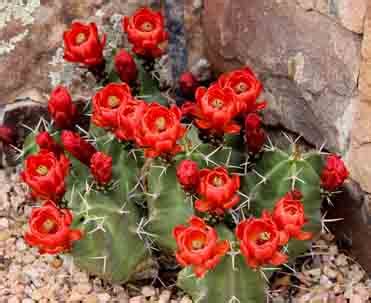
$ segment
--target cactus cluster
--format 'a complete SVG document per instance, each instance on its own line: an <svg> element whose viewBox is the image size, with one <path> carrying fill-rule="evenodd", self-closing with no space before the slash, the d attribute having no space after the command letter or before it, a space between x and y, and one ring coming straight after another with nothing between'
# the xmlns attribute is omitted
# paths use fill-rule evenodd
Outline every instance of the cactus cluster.
<svg viewBox="0 0 371 303"><path fill-rule="evenodd" d="M321 203L324 197L342 185L348 173L340 158L317 151L302 153L294 142L287 152L265 144L267 136L262 127L261 111L267 103L257 101L263 86L250 69L245 68L225 74L208 87L197 87L197 79L188 75L181 77L180 89L190 101L179 107L161 93L153 69L155 60L164 53L167 36L161 14L145 8L123 19L123 28L133 45L132 56L128 50L118 51L115 59L103 58L104 38L99 38L95 24L74 23L71 29L65 33L65 60L81 63L95 75L100 88L85 107L83 114L91 116L89 129L79 127L78 112L66 88L58 87L52 93L48 104L52 123L45 122L26 138L23 154L25 162L22 177L29 186L35 199L44 204L36 208L30 219L30 228L26 235L27 242L40 248L40 253L45 253L45 242L54 247L53 253L71 253L76 263L89 272L112 282L126 282L145 269L154 249L175 257L182 269L178 276L178 286L191 295L196 302L263 302L270 272L305 252L311 237L321 229Z"/></svg>

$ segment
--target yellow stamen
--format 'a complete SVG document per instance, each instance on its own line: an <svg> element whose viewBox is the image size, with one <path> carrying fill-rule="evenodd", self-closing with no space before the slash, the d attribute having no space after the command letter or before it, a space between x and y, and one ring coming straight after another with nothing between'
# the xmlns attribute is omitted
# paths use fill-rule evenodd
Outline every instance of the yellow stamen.
<svg viewBox="0 0 371 303"><path fill-rule="evenodd" d="M241 82L237 84L234 88L235 92L239 94L244 92L247 91L248 87L246 84L246 83Z"/></svg>
<svg viewBox="0 0 371 303"><path fill-rule="evenodd" d="M224 185L224 184L223 180L219 177L214 177L213 182L213 184L215 187L219 187Z"/></svg>
<svg viewBox="0 0 371 303"><path fill-rule="evenodd" d="M160 117L156 119L155 124L158 130L159 132L160 130L160 132L165 130L166 128L166 121L164 117Z"/></svg>
<svg viewBox="0 0 371 303"><path fill-rule="evenodd" d="M43 228L47 233L53 230L56 224L55 223L55 222L49 219L47 219L43 224Z"/></svg>
<svg viewBox="0 0 371 303"><path fill-rule="evenodd" d="M114 96L109 96L108 99L108 105L112 108L116 108L120 103L120 101L118 97Z"/></svg>
<svg viewBox="0 0 371 303"><path fill-rule="evenodd" d="M192 248L196 250L201 249L205 246L204 245L203 241L199 240L195 240L193 241L192 242Z"/></svg>
<svg viewBox="0 0 371 303"><path fill-rule="evenodd" d="M80 33L76 36L75 41L77 45L79 45L85 42L87 39L86 35L84 33Z"/></svg>
<svg viewBox="0 0 371 303"><path fill-rule="evenodd" d="M154 28L153 24L149 22L144 22L140 27L141 30L145 32L149 32L153 30Z"/></svg>
<svg viewBox="0 0 371 303"><path fill-rule="evenodd" d="M48 171L48 168L46 166L42 165L41 165L37 167L36 172L40 175L44 176L47 175Z"/></svg>
<svg viewBox="0 0 371 303"><path fill-rule="evenodd" d="M224 103L223 100L219 99L214 99L211 104L212 104L213 107L218 109L222 107L223 107Z"/></svg>

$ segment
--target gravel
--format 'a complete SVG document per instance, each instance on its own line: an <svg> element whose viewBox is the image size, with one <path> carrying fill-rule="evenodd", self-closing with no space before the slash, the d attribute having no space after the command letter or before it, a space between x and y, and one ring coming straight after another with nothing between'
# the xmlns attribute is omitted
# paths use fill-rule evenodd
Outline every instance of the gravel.
<svg viewBox="0 0 371 303"><path fill-rule="evenodd" d="M19 175L14 169L0 170L0 303L67 302L102 303L109 302L132 303L192 303L191 299L175 287L155 287L151 285L111 285L78 269L69 255L60 256L39 255L37 249L28 247L22 237L27 225L27 219L33 206L25 186L19 182ZM312 255L291 271L276 275L272 281L269 293L272 302L317 302L352 303L371 302L371 296L370 291L371 283L364 271L353 259L339 250L335 244L332 236L328 234L318 239L313 246Z"/></svg>

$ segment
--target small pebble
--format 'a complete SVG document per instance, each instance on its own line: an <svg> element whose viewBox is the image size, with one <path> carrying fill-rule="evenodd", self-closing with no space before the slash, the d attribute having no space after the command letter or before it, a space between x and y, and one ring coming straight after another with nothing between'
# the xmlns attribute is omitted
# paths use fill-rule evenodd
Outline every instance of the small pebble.
<svg viewBox="0 0 371 303"><path fill-rule="evenodd" d="M148 286L144 286L141 291L142 295L146 297L151 297L156 295L156 291L154 287Z"/></svg>
<svg viewBox="0 0 371 303"><path fill-rule="evenodd" d="M6 230L2 231L0 231L0 242L3 241L4 241L8 240L11 236L10 232Z"/></svg>
<svg viewBox="0 0 371 303"><path fill-rule="evenodd" d="M171 295L171 292L167 290L163 290L165 291L162 291L159 298L159 302L157 303L168 303L170 299Z"/></svg>
<svg viewBox="0 0 371 303"><path fill-rule="evenodd" d="M130 298L129 303L146 303L146 300L144 296L138 296Z"/></svg>
<svg viewBox="0 0 371 303"><path fill-rule="evenodd" d="M105 303L110 301L111 300L111 296L107 293L102 293L97 295L98 299L99 302L101 303Z"/></svg>

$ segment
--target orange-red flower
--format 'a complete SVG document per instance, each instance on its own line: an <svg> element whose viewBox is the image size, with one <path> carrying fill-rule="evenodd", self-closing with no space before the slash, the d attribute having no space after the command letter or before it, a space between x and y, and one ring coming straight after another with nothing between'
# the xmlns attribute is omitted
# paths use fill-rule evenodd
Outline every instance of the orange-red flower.
<svg viewBox="0 0 371 303"><path fill-rule="evenodd" d="M44 131L45 132L40 132L36 137L36 143L40 148L41 149L46 150L52 152L56 155L58 156L62 151L61 147L58 144L48 132Z"/></svg>
<svg viewBox="0 0 371 303"><path fill-rule="evenodd" d="M115 68L122 82L130 83L136 80L137 76L137 69L136 64L133 58L126 50L122 49L115 56L114 60L115 64Z"/></svg>
<svg viewBox="0 0 371 303"><path fill-rule="evenodd" d="M167 44L168 34L165 30L163 17L160 12L156 12L146 7L147 8L142 8L136 11L134 15L130 17L124 17L122 23L124 31L128 34L128 39L133 45L133 52L139 55L149 57L160 57L164 52Z"/></svg>
<svg viewBox="0 0 371 303"><path fill-rule="evenodd" d="M239 132L241 127L233 121L238 112L238 105L233 90L230 88L221 88L219 85L215 84L208 88L200 87L196 90L195 98L196 96L196 104L188 103L185 104L182 109L185 113L189 113L196 118L195 122L198 128L205 130L211 133L221 134L228 133L234 134Z"/></svg>
<svg viewBox="0 0 371 303"><path fill-rule="evenodd" d="M85 140L81 138L79 134L71 131L63 131L61 135L61 139L64 149L81 162L88 166L90 165L91 158L96 151L95 147Z"/></svg>
<svg viewBox="0 0 371 303"><path fill-rule="evenodd" d="M246 116L245 121L245 138L248 149L248 151L255 154L259 152L263 146L265 142L266 138L266 135L261 125L261 118L258 114L254 113L251 113Z"/></svg>
<svg viewBox="0 0 371 303"><path fill-rule="evenodd" d="M117 125L117 113L121 105L126 103L132 99L130 88L126 83L111 83L102 89L94 96L93 101L93 105L92 120L97 126L107 128L116 129Z"/></svg>
<svg viewBox="0 0 371 303"><path fill-rule="evenodd" d="M184 267L189 266L193 266L193 270L197 277L202 278L208 270L215 268L225 254L229 251L230 247L228 240L219 241L216 230L209 226L200 218L193 216L189 220L189 226L180 225L174 228L173 235L176 240L178 248L176 254L176 258L179 264Z"/></svg>
<svg viewBox="0 0 371 303"><path fill-rule="evenodd" d="M294 190L294 191L289 192L277 202L273 211L272 217L277 226L280 231L281 242L287 243L290 237L293 237L299 240L308 240L312 237L312 233L302 231L302 227L307 221L305 217L304 211L304 207L301 201L302 195L299 191Z"/></svg>
<svg viewBox="0 0 371 303"><path fill-rule="evenodd" d="M38 247L41 254L57 254L71 249L73 242L82 239L82 232L79 230L74 230L70 228L73 217L71 212L66 209L58 209L54 203L55 202L48 201L41 207L33 209L29 221L29 231L26 232L24 238L29 245Z"/></svg>
<svg viewBox="0 0 371 303"><path fill-rule="evenodd" d="M183 96L193 98L196 90L199 85L199 83L195 76L190 72L185 72L180 76L179 81L179 88Z"/></svg>
<svg viewBox="0 0 371 303"><path fill-rule="evenodd" d="M197 186L199 179L200 172L198 166L198 165L195 161L189 160L184 160L178 165L176 174L177 176L178 182L182 185L184 189L189 190L190 190Z"/></svg>
<svg viewBox="0 0 371 303"><path fill-rule="evenodd" d="M147 107L139 124L136 134L136 143L141 147L145 148L145 153L146 157L154 158L160 155L167 154L173 155L181 151L181 147L177 143L178 140L183 137L186 130L180 123L181 113L180 109L174 105L170 109L156 103L152 103Z"/></svg>
<svg viewBox="0 0 371 303"><path fill-rule="evenodd" d="M2 125L0 125L0 142L2 142L6 144L10 144L14 143L15 137L15 133L14 129L8 126Z"/></svg>
<svg viewBox="0 0 371 303"><path fill-rule="evenodd" d="M98 30L95 23L85 24L78 22L74 22L69 30L65 31L63 36L64 40L64 59L71 62L80 63L85 65L89 67L98 65L102 64L104 60L103 55L103 51L106 41L106 35L103 35L101 39L98 34Z"/></svg>
<svg viewBox="0 0 371 303"><path fill-rule="evenodd" d="M325 189L329 191L333 191L340 187L348 177L349 173L345 165L340 156L334 155L329 155L327 158L326 163L321 175L321 186Z"/></svg>
<svg viewBox="0 0 371 303"><path fill-rule="evenodd" d="M247 67L242 69L237 70L221 75L218 82L221 87L228 87L232 89L238 102L238 113L247 113L256 111L262 109L266 107L266 102L257 103L257 99L262 91L263 87L260 81L256 77L250 68Z"/></svg>
<svg viewBox="0 0 371 303"><path fill-rule="evenodd" d="M112 176L112 157L109 156L102 152L96 152L92 157L90 166L91 172L94 177L94 178L100 185L104 185L108 184L111 180Z"/></svg>
<svg viewBox="0 0 371 303"><path fill-rule="evenodd" d="M62 129L71 128L76 120L77 114L77 109L76 105L72 101L72 99L67 89L62 86L58 86L52 92L48 102L48 110L57 127Z"/></svg>
<svg viewBox="0 0 371 303"><path fill-rule="evenodd" d="M132 100L127 101L129 102L122 104L118 110L117 116L118 126L115 133L117 138L121 140L128 141L134 141L137 128L142 118L147 105L145 102L138 100Z"/></svg>
<svg viewBox="0 0 371 303"><path fill-rule="evenodd" d="M26 182L31 189L33 197L45 200L50 199L57 202L65 193L65 178L68 174L69 170L69 161L62 153L58 158L53 152L42 150L38 154L29 156L25 161L25 166L24 170L21 174L22 179Z"/></svg>
<svg viewBox="0 0 371 303"><path fill-rule="evenodd" d="M284 244L280 239L280 234L276 225L273 221L271 217L267 212L263 212L262 218L251 218L240 222L236 229L236 235L240 242L240 248L246 262L250 267L255 268L265 264L280 265L287 261L287 256L280 251L280 246Z"/></svg>
<svg viewBox="0 0 371 303"><path fill-rule="evenodd" d="M229 175L227 170L223 167L219 167L214 169L202 169L200 172L200 179L197 192L201 197L201 199L195 201L195 207L198 211L215 213L219 215L224 214L225 210L232 208L238 203L240 199L237 193L240 186L240 179L238 175Z"/></svg>

